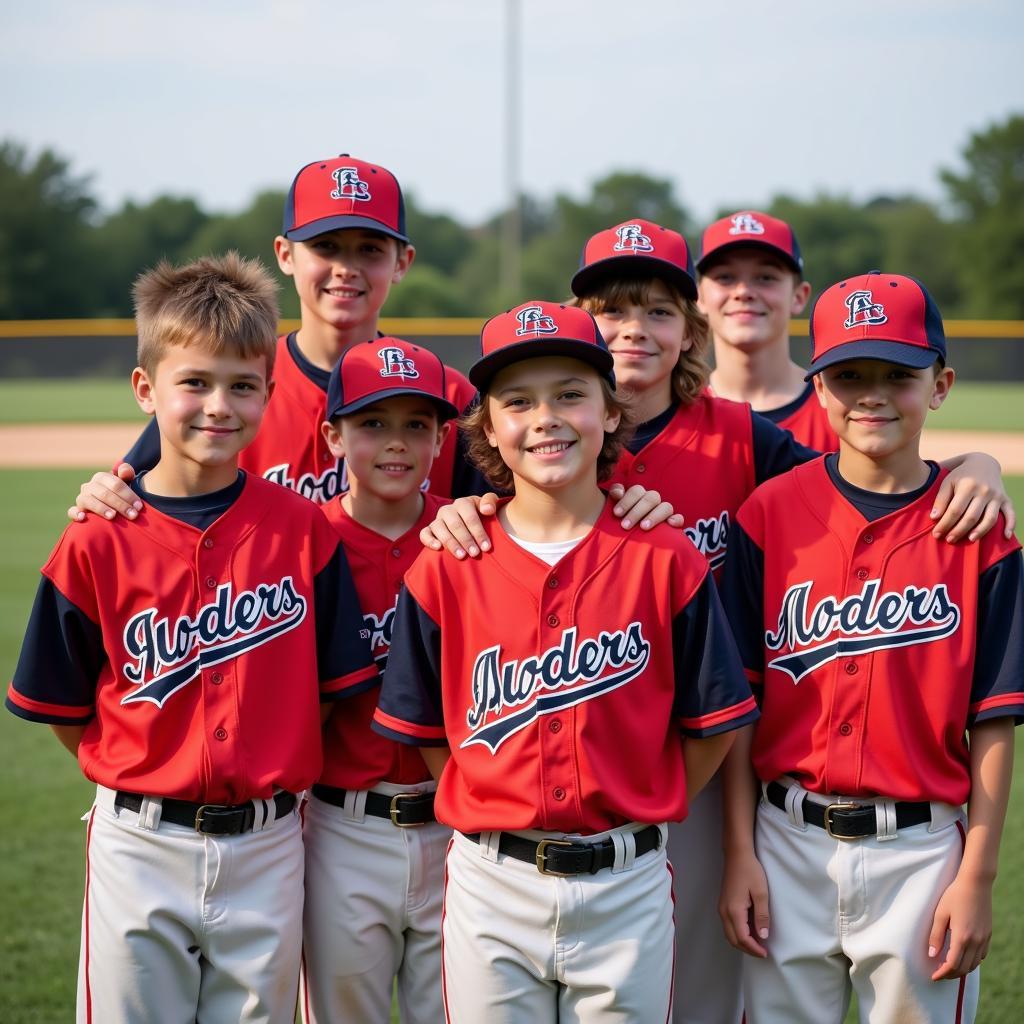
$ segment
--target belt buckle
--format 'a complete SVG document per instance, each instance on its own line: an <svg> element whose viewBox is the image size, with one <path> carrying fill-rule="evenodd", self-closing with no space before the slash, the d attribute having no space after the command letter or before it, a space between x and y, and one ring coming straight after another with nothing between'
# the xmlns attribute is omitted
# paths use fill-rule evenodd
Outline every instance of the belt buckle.
<svg viewBox="0 0 1024 1024"><path fill-rule="evenodd" d="M204 812L217 809L219 805L214 805L202 804L197 809L194 824L194 829L197 833L201 833L203 829L202 830Z"/></svg>
<svg viewBox="0 0 1024 1024"><path fill-rule="evenodd" d="M399 800L407 798L416 798L423 794L416 792L405 792L394 795L391 799L389 811L391 821L394 826L400 828L418 828L425 824L425 822L410 822L407 823L397 820L401 810L398 805Z"/></svg>
<svg viewBox="0 0 1024 1024"><path fill-rule="evenodd" d="M826 806L824 812L824 827L826 832L829 837L842 841L851 841L862 837L837 834L832 831L832 814L837 811L854 810L863 806L854 802L836 802Z"/></svg>
<svg viewBox="0 0 1024 1024"><path fill-rule="evenodd" d="M563 872L557 871L547 868L546 863L546 851L549 846L572 847L576 844L568 840L561 840L545 839L538 842L535 857L536 867L541 874L557 877L571 877L575 872Z"/></svg>

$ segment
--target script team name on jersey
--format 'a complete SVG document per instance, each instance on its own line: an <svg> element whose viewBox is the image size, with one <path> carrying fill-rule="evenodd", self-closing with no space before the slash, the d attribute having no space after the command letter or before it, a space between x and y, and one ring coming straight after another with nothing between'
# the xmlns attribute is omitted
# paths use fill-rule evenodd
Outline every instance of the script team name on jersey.
<svg viewBox="0 0 1024 1024"><path fill-rule="evenodd" d="M267 468L262 474L265 479L286 487L319 504L325 504L337 495L348 489L343 464L339 469L339 460L334 460L319 476L313 473L304 473L296 479L290 475L291 466L288 462Z"/></svg>
<svg viewBox="0 0 1024 1024"><path fill-rule="evenodd" d="M881 580L866 581L860 593L839 599L829 594L810 607L809 596L813 583L809 581L790 586L784 595L775 632L766 631L765 644L769 650L790 652L770 660L767 667L778 669L791 676L795 684L818 667L839 657L861 655L894 648L938 641L953 634L961 622L961 611L950 597L944 584L921 588L909 585L901 591L880 592Z"/></svg>
<svg viewBox="0 0 1024 1024"><path fill-rule="evenodd" d="M233 596L231 582L220 585L213 601L203 606L194 618L184 614L173 622L167 617L160 617L157 607L145 609L128 622L123 633L124 648L131 660L123 665L123 675L138 687L121 699L122 706L145 701L162 708L169 697L196 678L204 668L236 658L297 627L307 615L307 600L295 591L292 576L285 576L279 582L262 584Z"/></svg>
<svg viewBox="0 0 1024 1024"><path fill-rule="evenodd" d="M460 747L482 744L494 754L504 741L542 715L552 713L591 700L626 684L643 672L650 658L650 645L644 637L641 623L633 621L625 629L612 632L601 631L596 637L579 641L576 626L563 630L561 641L539 655L501 662L499 644L478 653L473 666L472 687L473 706L468 709L466 720L471 732Z"/></svg>
<svg viewBox="0 0 1024 1024"><path fill-rule="evenodd" d="M392 634L397 605L393 605L379 617L372 613L363 613L364 624L369 635L371 651L379 667L386 663L392 639Z"/></svg>
<svg viewBox="0 0 1024 1024"><path fill-rule="evenodd" d="M684 526L684 532L707 560L712 569L719 569L725 562L730 521L728 511L723 510L718 516L698 519L691 525Z"/></svg>

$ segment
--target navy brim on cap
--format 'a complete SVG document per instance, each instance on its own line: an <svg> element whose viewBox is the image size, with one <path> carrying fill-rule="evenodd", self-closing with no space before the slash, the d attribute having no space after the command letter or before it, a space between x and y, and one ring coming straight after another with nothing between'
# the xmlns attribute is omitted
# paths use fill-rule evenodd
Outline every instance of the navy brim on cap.
<svg viewBox="0 0 1024 1024"><path fill-rule="evenodd" d="M940 358L940 354L933 348L893 341L874 340L870 341L856 340L832 348L812 363L803 380L810 381L817 374L826 368L838 363L864 359L889 362L893 364L915 369L924 369L930 367Z"/></svg>
<svg viewBox="0 0 1024 1024"><path fill-rule="evenodd" d="M607 350L591 343L570 338L536 338L503 347L480 359L471 368L467 376L480 393L484 393L497 372L508 366L527 359L545 357L570 357L589 364L615 389L614 359Z"/></svg>
<svg viewBox="0 0 1024 1024"><path fill-rule="evenodd" d="M698 260L696 264L697 271L702 274L724 254L740 248L759 248L771 253L780 259L790 268L803 277L803 265L802 258L798 261L789 253L774 244L759 240L755 237L744 237L731 242L717 246L709 253Z"/></svg>
<svg viewBox="0 0 1024 1024"><path fill-rule="evenodd" d="M333 217L319 219L285 233L284 237L294 241L304 241L335 230L354 229L365 229L385 235L404 243L409 243L408 237L388 227L376 219L362 217L354 215L341 215Z"/></svg>
<svg viewBox="0 0 1024 1024"><path fill-rule="evenodd" d="M662 278L675 287L684 297L694 300L698 297L696 282L676 264L650 256L611 256L579 269L571 280L571 290L577 297L582 298L591 293L604 279L621 278L632 272L643 278Z"/></svg>
<svg viewBox="0 0 1024 1024"><path fill-rule="evenodd" d="M362 409L390 398L409 395L421 398L435 406L438 412L440 422L444 422L457 417L462 413L449 401L427 394L423 390L409 387L396 387L365 395L347 404L328 410L326 418L332 420L337 417L350 415Z"/></svg>

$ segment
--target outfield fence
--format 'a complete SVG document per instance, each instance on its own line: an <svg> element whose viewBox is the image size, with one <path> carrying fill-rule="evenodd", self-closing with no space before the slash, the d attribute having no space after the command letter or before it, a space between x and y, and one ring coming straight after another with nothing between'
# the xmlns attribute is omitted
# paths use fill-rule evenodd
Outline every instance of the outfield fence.
<svg viewBox="0 0 1024 1024"><path fill-rule="evenodd" d="M102 376L115 377L128 374L135 364L136 327L132 319L26 320L0 321L0 378ZM977 381L1024 381L1024 320L946 320L945 324L950 360L961 379ZM466 371L476 357L476 340L484 318L384 318L380 322L381 331L430 348L449 364ZM791 331L794 358L801 363L809 361L808 321L793 320ZM299 328L298 320L281 321L281 333Z"/></svg>

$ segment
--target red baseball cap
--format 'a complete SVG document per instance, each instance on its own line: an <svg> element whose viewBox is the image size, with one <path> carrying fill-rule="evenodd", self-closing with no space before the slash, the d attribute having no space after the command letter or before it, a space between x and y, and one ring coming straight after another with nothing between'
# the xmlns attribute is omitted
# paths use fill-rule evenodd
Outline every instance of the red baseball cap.
<svg viewBox="0 0 1024 1024"><path fill-rule="evenodd" d="M706 228L701 238L701 252L697 264L698 272L704 273L713 257L730 248L742 246L752 246L765 248L779 256L798 273L803 274L803 260L794 231L786 222L759 211L745 210L719 219Z"/></svg>
<svg viewBox="0 0 1024 1024"><path fill-rule="evenodd" d="M622 276L631 272L664 278L689 299L697 298L696 276L689 247L681 234L646 220L634 219L593 235L584 246L579 269L572 279L571 288L575 296L582 297L590 293L598 282L610 276Z"/></svg>
<svg viewBox="0 0 1024 1024"><path fill-rule="evenodd" d="M946 356L946 345L941 315L934 301L922 284L912 277L871 272L839 282L825 290L814 303L810 319L810 333L812 345L812 362L805 381L832 364L854 359L875 359L923 370Z"/></svg>
<svg viewBox="0 0 1024 1024"><path fill-rule="evenodd" d="M481 357L469 371L469 379L481 394L485 392L494 376L504 367L526 359L548 356L568 356L589 363L615 388L613 359L592 315L581 308L546 301L531 301L491 318L485 324L480 337Z"/></svg>
<svg viewBox="0 0 1024 1024"><path fill-rule="evenodd" d="M331 372L329 380L326 419L331 420L338 416L351 414L366 406L388 398L404 395L415 395L429 398L437 408L441 423L459 415L459 410L446 398L446 367L433 352L397 338L385 336L354 345L345 351Z"/></svg>
<svg viewBox="0 0 1024 1024"><path fill-rule="evenodd" d="M285 205L282 234L287 239L303 241L332 230L351 228L363 228L379 231L405 243L409 241L406 235L404 202L400 186L394 175L385 168L342 154L335 158L313 162L303 167L292 182Z"/></svg>

